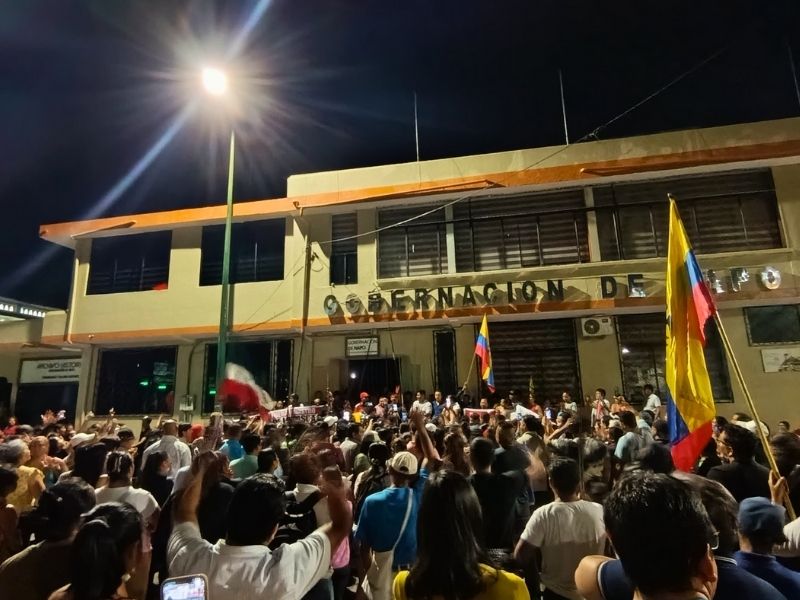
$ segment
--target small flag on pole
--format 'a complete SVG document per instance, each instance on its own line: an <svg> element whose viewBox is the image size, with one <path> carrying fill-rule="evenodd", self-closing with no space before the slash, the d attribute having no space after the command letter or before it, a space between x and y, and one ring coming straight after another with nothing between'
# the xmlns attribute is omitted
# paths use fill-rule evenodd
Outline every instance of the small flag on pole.
<svg viewBox="0 0 800 600"><path fill-rule="evenodd" d="M494 374L493 376L492 364L487 317L484 315L482 323L477 340L475 350L475 354L480 358L481 364L481 379L485 381L490 391L495 393Z"/></svg>
<svg viewBox="0 0 800 600"><path fill-rule="evenodd" d="M681 470L690 471L710 439L712 431L711 422L716 412L704 354L705 338L704 327L708 319L713 317L716 310L682 223L674 198L670 198L670 213L666 289L667 324L666 329L666 381L668 389L667 407L670 432L671 453L676 467Z"/></svg>

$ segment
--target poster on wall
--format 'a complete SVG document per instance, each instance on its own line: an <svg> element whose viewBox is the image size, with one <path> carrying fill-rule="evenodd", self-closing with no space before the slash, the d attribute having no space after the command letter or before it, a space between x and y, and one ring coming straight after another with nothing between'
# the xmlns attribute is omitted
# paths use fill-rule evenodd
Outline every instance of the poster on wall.
<svg viewBox="0 0 800 600"><path fill-rule="evenodd" d="M60 358L56 359L36 360L23 360L20 373L20 384L53 383L70 383L79 381L82 360L79 358Z"/></svg>
<svg viewBox="0 0 800 600"><path fill-rule="evenodd" d="M762 349L762 360L765 372L769 373L780 372L800 372L800 348L771 348L767 349Z"/></svg>

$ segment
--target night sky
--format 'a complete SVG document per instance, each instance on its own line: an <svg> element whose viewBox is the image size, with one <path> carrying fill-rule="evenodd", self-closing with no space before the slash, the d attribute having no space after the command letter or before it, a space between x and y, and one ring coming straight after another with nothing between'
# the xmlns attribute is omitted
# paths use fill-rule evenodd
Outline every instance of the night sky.
<svg viewBox="0 0 800 600"><path fill-rule="evenodd" d="M562 69L571 140L580 138L720 50L721 54L653 100L599 132L600 139L692 127L800 116L788 52L800 63L797 3L786 0L635 0L482 0L274 0L263 4L257 0L0 0L0 192L3 220L0 295L61 308L67 303L72 253L37 239L40 223L214 204L224 201L226 160L222 127L193 112L179 127L174 124L187 103L187 74L209 57L222 57L238 46L234 62L247 86L247 107L235 125L240 138L235 193L237 201L282 196L288 174L414 161L413 92L418 95L421 158L428 159L564 143L557 70ZM173 124L175 133L130 186L107 195ZM260 4L269 5L257 21L253 16Z"/></svg>

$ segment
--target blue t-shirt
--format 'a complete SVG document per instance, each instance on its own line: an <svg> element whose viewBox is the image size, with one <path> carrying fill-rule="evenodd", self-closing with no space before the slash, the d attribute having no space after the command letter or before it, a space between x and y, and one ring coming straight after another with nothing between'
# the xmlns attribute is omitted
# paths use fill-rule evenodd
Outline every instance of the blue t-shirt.
<svg viewBox="0 0 800 600"><path fill-rule="evenodd" d="M412 564L415 560L417 548L416 526L422 491L428 476L428 470L422 469L415 485L411 488L390 487L369 496L364 500L354 538L364 542L375 551L382 552L391 550L397 540L406 512L409 494L414 494L410 516L405 531L395 549L393 560L393 567Z"/></svg>
<svg viewBox="0 0 800 600"><path fill-rule="evenodd" d="M227 439L220 448L220 452L228 457L230 461L233 461L241 458L245 455L243 447L239 440L231 439Z"/></svg>
<svg viewBox="0 0 800 600"><path fill-rule="evenodd" d="M769 583L788 598L793 599L800 598L800 573L795 572L780 564L774 556L739 551L735 555L735 559L738 565L750 573Z"/></svg>
<svg viewBox="0 0 800 600"><path fill-rule="evenodd" d="M785 596L770 584L737 565L733 559L716 555L715 559L718 570L718 579L716 592L714 596L714 600L787 600ZM619 560L611 560L602 564L599 571L598 579L603 597L607 600L632 600L634 592L634 586L627 577Z"/></svg>

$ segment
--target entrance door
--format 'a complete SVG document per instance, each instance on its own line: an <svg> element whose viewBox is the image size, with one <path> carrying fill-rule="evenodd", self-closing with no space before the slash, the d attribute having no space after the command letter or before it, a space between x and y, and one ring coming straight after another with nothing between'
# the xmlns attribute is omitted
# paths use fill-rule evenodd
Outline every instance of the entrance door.
<svg viewBox="0 0 800 600"><path fill-rule="evenodd" d="M400 384L399 359L351 359L348 361L349 379L350 383L348 396L351 402L358 399L359 392L367 392L372 396L390 395Z"/></svg>

